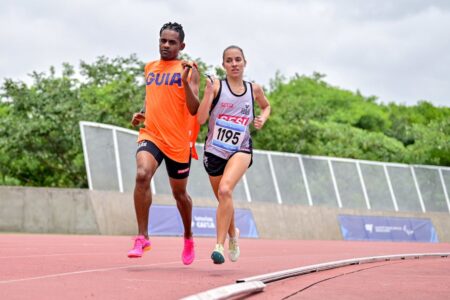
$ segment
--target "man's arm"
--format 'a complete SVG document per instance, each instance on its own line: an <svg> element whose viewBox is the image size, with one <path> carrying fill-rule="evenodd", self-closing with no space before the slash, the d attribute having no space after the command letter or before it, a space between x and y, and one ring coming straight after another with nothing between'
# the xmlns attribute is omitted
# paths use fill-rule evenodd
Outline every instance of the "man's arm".
<svg viewBox="0 0 450 300"><path fill-rule="evenodd" d="M197 113L199 105L200 105L198 97L199 91L199 86L200 78L199 73L197 67L191 65L186 62L182 62L184 70L182 77L183 85L185 90L187 107L191 115L195 115ZM190 81L188 83L188 75L190 70L192 70Z"/></svg>
<svg viewBox="0 0 450 300"><path fill-rule="evenodd" d="M133 114L132 118L131 123L133 126L136 126L144 122L145 120L146 102L146 97L145 95L143 106L139 112ZM147 73L146 68L147 70L147 66L145 66L144 71L144 75Z"/></svg>
<svg viewBox="0 0 450 300"><path fill-rule="evenodd" d="M134 113L132 118L131 123L134 126L136 126L145 121L145 117L146 103L144 99L144 104L140 111L138 113Z"/></svg>

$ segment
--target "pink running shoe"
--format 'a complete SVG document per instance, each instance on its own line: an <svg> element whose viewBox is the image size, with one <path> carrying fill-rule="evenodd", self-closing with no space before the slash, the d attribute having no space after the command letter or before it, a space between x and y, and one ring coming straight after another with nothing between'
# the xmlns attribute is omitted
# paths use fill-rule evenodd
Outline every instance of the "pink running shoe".
<svg viewBox="0 0 450 300"><path fill-rule="evenodd" d="M130 258L141 258L144 251L148 251L151 249L151 245L150 241L146 239L143 235L139 235L134 238L134 246L130 251L129 249L128 256Z"/></svg>
<svg viewBox="0 0 450 300"><path fill-rule="evenodd" d="M182 254L182 260L185 265L187 265L191 264L194 260L195 256L194 245L194 241L192 237L189 239L184 238L184 248Z"/></svg>

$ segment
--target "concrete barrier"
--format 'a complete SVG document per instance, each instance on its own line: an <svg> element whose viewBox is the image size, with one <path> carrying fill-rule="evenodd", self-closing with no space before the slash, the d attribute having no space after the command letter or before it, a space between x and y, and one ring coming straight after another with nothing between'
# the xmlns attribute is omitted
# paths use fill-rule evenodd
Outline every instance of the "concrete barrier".
<svg viewBox="0 0 450 300"><path fill-rule="evenodd" d="M73 234L132 235L137 231L132 193L127 193L100 191L92 191L85 189L74 189L11 187L0 186L0 232L54 233ZM426 218L431 219L441 242L450 242L450 213L391 212L360 210L340 209L323 206L303 206L297 205L236 202L234 207L251 209L256 222L260 238L275 239L338 240L342 239L338 219L338 214ZM175 201L171 196L158 195L153 197L153 204L175 205ZM194 198L194 206L213 207L217 206L216 200Z"/></svg>
<svg viewBox="0 0 450 300"><path fill-rule="evenodd" d="M76 189L26 188L28 187L0 187L0 230L10 232L49 233L91 234L99 233L96 219L89 195L86 190Z"/></svg>

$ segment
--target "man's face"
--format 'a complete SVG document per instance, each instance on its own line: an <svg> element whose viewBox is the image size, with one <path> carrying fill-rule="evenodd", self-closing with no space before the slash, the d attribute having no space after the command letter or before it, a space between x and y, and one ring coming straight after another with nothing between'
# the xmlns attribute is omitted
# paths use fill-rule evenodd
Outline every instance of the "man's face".
<svg viewBox="0 0 450 300"><path fill-rule="evenodd" d="M180 51L184 49L185 45L184 43L180 42L179 37L179 33L172 30L167 29L162 32L159 40L159 44L160 56L162 60L173 60L177 58Z"/></svg>

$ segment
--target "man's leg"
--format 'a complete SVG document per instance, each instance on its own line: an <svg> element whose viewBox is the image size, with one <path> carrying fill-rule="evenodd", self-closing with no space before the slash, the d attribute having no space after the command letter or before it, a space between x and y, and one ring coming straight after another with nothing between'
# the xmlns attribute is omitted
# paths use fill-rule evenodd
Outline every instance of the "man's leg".
<svg viewBox="0 0 450 300"><path fill-rule="evenodd" d="M150 185L151 180L158 166L158 163L152 154L146 151L139 151L136 155L137 170L134 193L134 200L135 210L138 228L138 234L135 238L134 246L128 253L128 257L133 258L137 258L142 256L143 251L150 250L150 242L148 238L149 211L152 201L152 195Z"/></svg>
<svg viewBox="0 0 450 300"><path fill-rule="evenodd" d="M152 201L152 195L150 187L150 183L153 176L156 171L158 164L153 155L145 151L141 151L136 154L137 169L135 186L134 193L134 202L136 215L138 226L138 234L145 236L148 240L148 233L149 211Z"/></svg>
<svg viewBox="0 0 450 300"><path fill-rule="evenodd" d="M191 223L192 221L192 202L191 198L188 194L186 189L187 183L187 177L183 179L176 179L169 177L169 179L172 190L173 195L176 201L177 207L181 216L183 222L184 230L184 246L182 254L182 260L185 265L191 264L195 260L194 241L192 235Z"/></svg>
<svg viewBox="0 0 450 300"><path fill-rule="evenodd" d="M173 195L176 201L176 204L183 222L184 230L184 237L189 240L192 236L191 224L192 220L192 200L188 193L186 188L187 186L187 178L179 179L169 178L170 183L172 190Z"/></svg>

